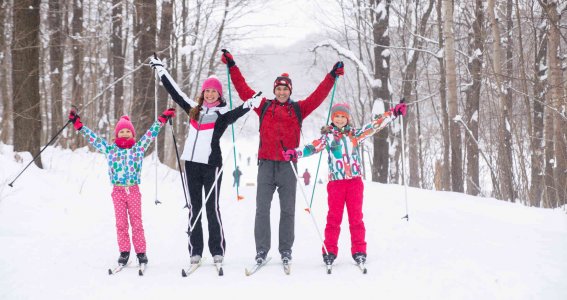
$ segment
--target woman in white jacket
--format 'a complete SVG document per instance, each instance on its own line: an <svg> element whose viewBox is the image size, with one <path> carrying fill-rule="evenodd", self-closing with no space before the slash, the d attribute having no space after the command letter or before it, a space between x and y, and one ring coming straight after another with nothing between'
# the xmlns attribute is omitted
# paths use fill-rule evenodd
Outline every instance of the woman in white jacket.
<svg viewBox="0 0 567 300"><path fill-rule="evenodd" d="M203 205L202 189L208 192L214 184L215 179L218 175L218 181L215 186L211 201L207 201L206 208L209 236L208 246L215 263L222 263L226 246L219 207L219 198L222 176L218 174L222 165L222 155L219 142L220 138L229 125L248 112L250 108L259 106L261 99L252 99L230 111L223 97L222 83L215 76L211 76L203 82L200 95L196 102L189 98L181 90L164 67L162 62L156 58L152 58L149 63L157 72L163 85L175 102L189 115L190 121L189 131L181 158L185 161L185 170L190 198L189 217L189 225L196 223L190 235L188 247L191 264L196 264L200 262L204 248L201 218L195 223L197 217Z"/></svg>

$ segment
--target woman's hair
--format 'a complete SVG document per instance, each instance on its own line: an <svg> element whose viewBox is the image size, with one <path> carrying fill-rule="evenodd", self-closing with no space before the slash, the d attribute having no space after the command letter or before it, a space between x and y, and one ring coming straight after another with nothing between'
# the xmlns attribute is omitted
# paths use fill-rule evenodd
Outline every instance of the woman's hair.
<svg viewBox="0 0 567 300"><path fill-rule="evenodd" d="M198 99L197 100L198 105L190 109L189 114L190 119L197 121L199 121L200 113L204 100L204 92L201 92L201 93Z"/></svg>

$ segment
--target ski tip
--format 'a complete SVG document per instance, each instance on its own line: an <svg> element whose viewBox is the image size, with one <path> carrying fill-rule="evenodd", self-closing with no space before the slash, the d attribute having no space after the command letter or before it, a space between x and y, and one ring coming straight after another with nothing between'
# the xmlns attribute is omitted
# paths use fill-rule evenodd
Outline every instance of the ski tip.
<svg viewBox="0 0 567 300"><path fill-rule="evenodd" d="M310 208L306 208L304 209L307 213L311 213Z"/></svg>

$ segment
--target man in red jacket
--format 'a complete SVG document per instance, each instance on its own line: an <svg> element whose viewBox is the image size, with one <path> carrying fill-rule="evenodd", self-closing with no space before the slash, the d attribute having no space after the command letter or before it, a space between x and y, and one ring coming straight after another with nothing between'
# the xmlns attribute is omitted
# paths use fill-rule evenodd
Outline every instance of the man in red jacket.
<svg viewBox="0 0 567 300"><path fill-rule="evenodd" d="M290 99L292 92L292 82L287 73L285 73L275 79L273 87L275 99L271 100L264 98L259 107L254 109L260 118L260 144L258 154L258 169L255 224L256 262L261 264L266 258L271 246L270 211L271 203L274 192L277 188L280 200L279 249L283 263L290 263L294 236L295 199L297 179L289 162L284 158L285 150L298 148L300 139L301 122L317 108L322 104L332 88L337 77L344 74L344 62L337 62L312 94L305 99L295 102ZM232 82L241 99L245 101L257 93L249 87L239 69L236 65L233 56L224 49L221 61L229 67ZM297 162L295 157L292 162L297 170Z"/></svg>

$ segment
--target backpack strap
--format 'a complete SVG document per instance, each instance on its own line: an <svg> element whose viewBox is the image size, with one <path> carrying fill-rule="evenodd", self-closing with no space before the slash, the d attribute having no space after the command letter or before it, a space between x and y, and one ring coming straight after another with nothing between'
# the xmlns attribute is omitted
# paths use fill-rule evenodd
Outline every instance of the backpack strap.
<svg viewBox="0 0 567 300"><path fill-rule="evenodd" d="M265 104L264 105L261 110L261 112L259 118L259 132L261 127L263 119L268 109L271 105L274 100L266 100Z"/></svg>

